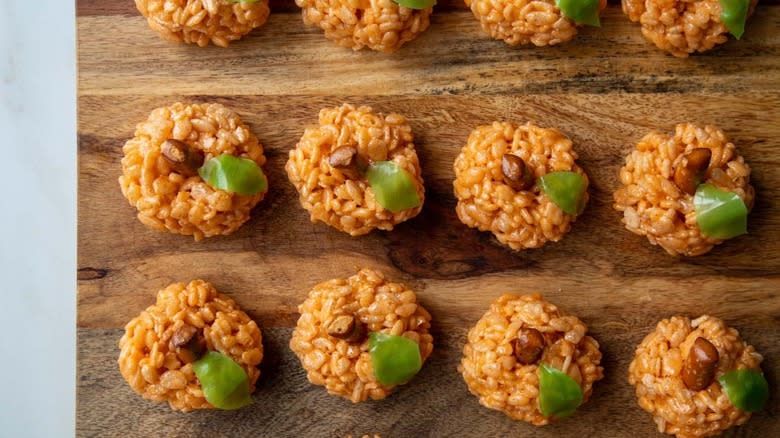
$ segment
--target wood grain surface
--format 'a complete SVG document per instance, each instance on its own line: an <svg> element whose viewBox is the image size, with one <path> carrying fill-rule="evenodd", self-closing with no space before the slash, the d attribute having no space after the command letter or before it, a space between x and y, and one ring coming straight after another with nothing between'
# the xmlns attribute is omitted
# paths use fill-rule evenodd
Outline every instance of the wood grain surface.
<svg viewBox="0 0 780 438"><path fill-rule="evenodd" d="M78 379L77 436L104 437L193 436L336 437L377 433L384 437L502 437L506 436L659 437L650 415L639 409L626 378L634 347L659 319L680 313L694 317L707 312L725 319L765 356L763 368L773 390L769 406L727 436L780 437L780 244L780 7L775 0L759 6L742 41L732 41L708 54L679 60L654 49L614 3L609 7L601 29L584 29L571 44L552 48L512 48L486 37L469 11L455 1L444 1L433 15L430 29L395 55L355 52L333 46L318 30L305 27L292 1L273 3L268 23L228 49L174 45L158 39L129 1L78 0L79 83ZM266 148L270 192L237 234L194 242L191 238L148 230L139 221L119 190L121 147L153 108L181 100L188 102L218 101L238 111ZM253 406L236 412L179 413L136 396L120 376L116 362L123 325L154 301L155 292L170 282L205 278L233 297L263 329L266 354ZM704 257L676 259L624 229L611 201L623 157L648 130L672 131L675 122L715 123L727 132L753 169L752 182L759 196L749 221L749 234L725 243ZM412 285L434 318L435 352L418 377L385 400L354 405L311 385L287 344L297 317L296 308L314 284L329 278L350 276L359 265L382 269L390 278ZM479 406L456 370L466 332L500 293L539 292L588 323L604 354L605 379L596 385L593 398L572 417L539 429ZM393 230L354 238L321 224L311 224L282 168L306 125L316 124L318 109L346 102L371 105L375 110L406 114L414 131L428 198L420 215ZM591 179L591 203L565 239L537 250L514 253L498 245L490 235L462 226L454 212L452 163L472 128L497 119L557 127L570 136Z"/></svg>

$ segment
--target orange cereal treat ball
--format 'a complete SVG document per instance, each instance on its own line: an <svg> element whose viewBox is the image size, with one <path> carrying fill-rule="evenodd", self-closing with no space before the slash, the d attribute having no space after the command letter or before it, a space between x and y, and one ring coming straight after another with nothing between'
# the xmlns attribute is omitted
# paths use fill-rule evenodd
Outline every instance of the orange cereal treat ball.
<svg viewBox="0 0 780 438"><path fill-rule="evenodd" d="M416 293L402 284L387 281L381 272L365 268L349 278L328 280L315 286L306 299L298 308L301 315L293 332L290 347L300 360L310 382L316 385L325 386L329 393L346 398L356 403L370 398L376 400L383 399L389 395L397 385L409 380L416 371L407 375L402 382L395 384L381 383L388 378L384 374L393 373L406 364L399 363L379 363L389 359L383 355L377 356L373 351L377 335L389 339L391 348L411 346L419 361L417 371L433 351L433 339L429 332L431 316L417 301ZM386 350L392 358L409 352Z"/></svg>
<svg viewBox="0 0 780 438"><path fill-rule="evenodd" d="M121 161L123 174L119 179L122 192L130 204L138 210L138 219L147 226L157 230L193 236L196 241L206 237L231 234L250 218L250 211L265 195L267 188L253 194L242 194L214 187L201 177L200 170L210 160L227 156L251 160L258 168L265 163L262 146L236 113L220 104L191 104L176 103L170 106L154 109L147 120L137 125L134 137L123 146L124 156ZM263 178L261 170L255 169Z"/></svg>
<svg viewBox="0 0 780 438"><path fill-rule="evenodd" d="M296 3L302 10L304 24L321 27L325 32L325 36L340 46L357 50L367 47L373 50L388 53L397 51L404 44L412 40L428 28L432 7L421 9L412 9L401 6L393 0L296 0Z"/></svg>
<svg viewBox="0 0 780 438"><path fill-rule="evenodd" d="M719 0L622 0L622 9L632 22L640 22L642 34L659 48L677 57L686 57L695 52L705 52L720 44L725 43L728 39L729 30L722 18L723 11ZM753 12L758 0L750 0L748 11L748 18Z"/></svg>
<svg viewBox="0 0 780 438"><path fill-rule="evenodd" d="M465 0L466 5L470 8L475 17L479 19L482 27L493 39L502 40L511 46L530 44L537 46L555 45L567 42L574 38L577 33L577 28L581 25L564 15L558 6L556 0ZM606 7L607 0L600 0L598 6L599 12Z"/></svg>
<svg viewBox="0 0 780 438"><path fill-rule="evenodd" d="M750 168L722 130L710 125L702 127L689 123L676 125L674 135L652 132L641 139L634 150L626 157L625 164L620 171L621 186L614 194L614 208L623 213L622 221L628 230L639 235L645 235L652 245L659 245L671 255L697 256L709 252L714 246L723 242L726 238L716 229L704 233L700 226L701 217L697 213L695 198L701 185L707 184L718 190L738 196L744 204L744 215L753 206L755 194L750 182Z"/></svg>
<svg viewBox="0 0 780 438"><path fill-rule="evenodd" d="M659 431L682 438L711 436L718 435L730 427L746 423L752 414L734 406L718 379L727 373L739 370L755 370L760 374L760 364L764 358L751 346L742 340L737 330L729 327L720 319L706 315L693 320L680 315L660 321L653 332L647 335L636 349L635 357L629 367L629 383L635 387L639 405L653 415Z"/></svg>
<svg viewBox="0 0 780 438"><path fill-rule="evenodd" d="M147 20L150 27L159 33L163 39L174 42L183 42L204 47L210 42L218 46L227 47L230 42L237 40L254 29L263 25L270 14L267 0L244 1L236 0L135 0L136 7Z"/></svg>
<svg viewBox="0 0 780 438"><path fill-rule="evenodd" d="M168 402L172 409L185 412L197 409L207 409L215 407L207 401L201 384L193 369L199 358L208 352L217 352L228 357L242 368L246 374L249 393L253 392L260 372L257 368L263 357L263 350L261 332L256 323L249 318L231 298L218 292L212 285L202 280L193 280L189 284L175 283L157 292L157 301L126 325L124 334L119 342L120 352L118 362L121 374L133 390L147 399L162 402Z"/></svg>
<svg viewBox="0 0 780 438"><path fill-rule="evenodd" d="M297 145L290 153L286 167L287 175L299 194L301 204L310 214L312 223L320 221L353 236L366 234L375 229L392 230L394 226L417 215L421 210L425 195L421 170L413 141L411 128L402 115L374 113L370 107L363 106L358 108L345 104L340 107L322 109L319 114L319 126L307 128Z"/></svg>
<svg viewBox="0 0 780 438"><path fill-rule="evenodd" d="M459 369L469 389L484 407L501 411L515 420L522 420L538 426L547 424L560 415L546 415L542 412L549 410L546 397L554 398L558 385L540 385L541 368L552 368L559 373L558 378L581 390L579 403L573 404L573 410L591 396L593 384L603 378L603 370L600 365L601 355L598 342L587 334L587 326L576 317L563 314L556 306L543 300L539 294L517 296L508 294L500 297L492 303L489 309L469 332Z"/></svg>
<svg viewBox="0 0 780 438"><path fill-rule="evenodd" d="M455 195L458 201L456 208L457 215L465 225L484 231L490 231L503 244L515 250L540 247L549 241L558 241L567 233L588 200L587 188L588 180L587 175L575 162L578 156L571 141L557 129L541 128L529 123L520 126L503 122L495 122L491 125L480 126L473 130L455 162L454 167L456 178L453 184ZM551 191L543 190L542 178L554 173L575 182L580 191L568 200L576 200L576 206L556 203L555 184L550 186ZM567 198L567 193L557 193L562 197Z"/></svg>

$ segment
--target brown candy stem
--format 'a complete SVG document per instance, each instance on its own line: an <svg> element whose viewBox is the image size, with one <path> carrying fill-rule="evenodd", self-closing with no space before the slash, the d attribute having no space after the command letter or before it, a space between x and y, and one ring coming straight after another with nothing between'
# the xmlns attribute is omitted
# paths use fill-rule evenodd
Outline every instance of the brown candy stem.
<svg viewBox="0 0 780 438"><path fill-rule="evenodd" d="M524 190L530 187L534 184L534 175L532 169L518 156L511 154L504 154L502 157L501 169L504 182L516 191Z"/></svg>
<svg viewBox="0 0 780 438"><path fill-rule="evenodd" d="M168 139L163 142L161 146L161 152L163 157L170 165L174 171L184 176L193 176L197 174L199 168L203 165L204 159L204 153L198 149L191 147L183 142L175 139Z"/></svg>
<svg viewBox="0 0 780 438"><path fill-rule="evenodd" d="M703 337L698 337L691 346L689 353L682 369L681 376L686 387L694 391L700 391L705 389L714 381L720 354L714 345Z"/></svg>
<svg viewBox="0 0 780 438"><path fill-rule="evenodd" d="M332 167L337 168L351 167L354 163L354 159L357 154L356 148L349 146L343 146L333 150L329 158L329 163Z"/></svg>
<svg viewBox="0 0 780 438"><path fill-rule="evenodd" d="M531 328L523 328L518 333L518 337L512 341L513 352L518 362L524 365L535 364L539 359L544 351L545 341L543 336L538 330Z"/></svg>
<svg viewBox="0 0 780 438"><path fill-rule="evenodd" d="M350 146L341 146L332 151L328 159L328 162L331 167L338 169L346 174L351 178L355 179L361 177L365 172L368 164L359 154L357 148Z"/></svg>
<svg viewBox="0 0 780 438"><path fill-rule="evenodd" d="M170 345L175 348L181 347L187 345L193 337L197 331L197 328L187 324L185 324L175 331L174 332L170 340Z"/></svg>
<svg viewBox="0 0 780 438"><path fill-rule="evenodd" d="M181 355L186 358L187 364L198 359L207 349L207 343L202 330L188 324L184 324L176 330L170 338L168 346L171 351L176 350Z"/></svg>
<svg viewBox="0 0 780 438"><path fill-rule="evenodd" d="M698 186L704 178L710 162L712 153L709 148L696 148L684 155L676 167L674 175L674 181L678 188L685 193L690 195L694 195Z"/></svg>
<svg viewBox="0 0 780 438"><path fill-rule="evenodd" d="M358 320L354 316L348 315L339 315L329 325L327 329L328 335L336 338L345 340L351 343L360 343L365 339L367 332L365 324Z"/></svg>

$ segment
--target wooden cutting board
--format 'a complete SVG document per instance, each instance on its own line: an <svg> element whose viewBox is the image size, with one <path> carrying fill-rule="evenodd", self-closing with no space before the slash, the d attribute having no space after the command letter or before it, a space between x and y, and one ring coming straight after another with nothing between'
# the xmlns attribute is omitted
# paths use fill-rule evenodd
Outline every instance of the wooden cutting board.
<svg viewBox="0 0 780 438"><path fill-rule="evenodd" d="M79 163L77 436L124 437L176 436L337 437L377 433L384 437L501 437L506 436L657 437L651 417L637 406L626 370L637 343L665 316L711 314L725 319L766 357L762 367L774 392L767 408L729 436L780 437L780 216L780 4L774 0L758 7L742 42L732 41L706 55L677 60L651 46L613 3L607 10L601 29L585 28L571 44L552 48L512 48L486 37L471 13L456 0L444 0L436 9L429 31L394 55L338 49L316 29L305 27L293 2L273 3L269 23L229 48L180 46L160 40L129 1L78 0L78 141ZM266 148L270 193L236 234L195 243L191 238L145 229L119 191L121 147L153 108L178 102L220 102L238 111ZM266 355L253 406L234 412L178 413L137 396L122 379L115 361L123 325L154 301L156 291L172 282L205 278L230 295L262 326ZM671 131L676 122L716 123L727 132L751 166L758 198L749 223L750 232L701 257L679 260L624 229L611 201L623 157L648 130ZM329 278L350 276L359 265L373 267L413 287L434 318L435 351L419 375L384 401L353 404L310 384L287 344L297 317L296 308L314 284ZM480 406L456 370L466 332L499 294L541 291L548 299L584 320L603 349L605 376L577 415L539 429ZM404 113L411 122L428 192L422 214L393 230L354 238L321 224L311 224L282 168L306 125L316 124L319 109L345 102L371 105L376 111ZM472 128L496 120L527 121L557 127L570 136L591 179L591 203L563 242L515 254L498 245L490 235L462 226L454 212L452 163Z"/></svg>

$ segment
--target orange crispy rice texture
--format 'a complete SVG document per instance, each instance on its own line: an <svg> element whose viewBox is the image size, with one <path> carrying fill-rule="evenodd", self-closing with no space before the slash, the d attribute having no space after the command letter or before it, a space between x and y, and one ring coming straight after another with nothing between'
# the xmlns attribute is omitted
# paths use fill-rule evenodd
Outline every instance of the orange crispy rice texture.
<svg viewBox="0 0 780 438"><path fill-rule="evenodd" d="M270 14L267 0L259 0L255 2L222 0L135 0L136 8L147 20L150 27L161 35L163 39L174 42L184 42L204 47L210 43L226 48L231 41L237 40L254 29L263 25Z"/></svg>
<svg viewBox="0 0 780 438"><path fill-rule="evenodd" d="M392 230L394 226L417 215L421 211L425 195L422 175L411 130L404 117L398 114L388 114L374 113L370 107L354 107L347 103L339 107L322 109L319 114L319 126L307 128L296 147L291 151L285 168L289 179L298 192L302 206L309 212L312 222L321 221L352 236L363 235L375 229ZM343 172L330 166L328 159L331 152L342 146L355 146L360 155L371 161L392 161L408 173L416 187L421 204L417 207L393 213L383 208L376 200L373 191L365 178L353 179Z"/></svg>
<svg viewBox="0 0 780 438"><path fill-rule="evenodd" d="M571 171L582 175L588 181L587 175L575 162L577 155L570 140L557 129L541 128L529 123L518 126L511 123L494 122L493 124L478 127L472 131L454 164L456 178L453 184L454 193L458 201L456 211L461 222L470 227L492 232L499 242L515 250L540 247L548 241L559 241L569 230L576 217L565 213L540 190L537 184L527 190L515 191L503 181L501 166L503 154L511 153L518 156L533 169L536 178L555 171Z"/></svg>
<svg viewBox="0 0 780 438"><path fill-rule="evenodd" d="M263 154L263 147L236 113L220 104L191 104L176 103L170 106L154 109L147 120L138 124L133 138L123 146L124 156L121 161L123 174L119 179L122 192L130 204L138 210L138 218L144 225L157 230L193 236L197 241L205 237L231 234L249 219L251 209L265 196L265 192L245 196L210 187L199 175L186 177L174 171L161 154L161 144L169 139L176 139L202 151L206 160L226 153L255 161L258 166L262 166L266 160Z"/></svg>
<svg viewBox="0 0 780 438"><path fill-rule="evenodd" d="M330 280L316 285L298 309L301 315L293 332L290 347L300 360L311 383L325 386L329 393L346 398L356 403L369 399L383 399L392 392L395 386L382 386L374 376L367 338L357 345L328 335L327 328L333 319L340 315L353 315L367 326L368 332L378 332L407 337L418 344L423 363L433 351L433 339L429 332L431 316L426 309L419 304L415 293L402 284L390 282L378 271L365 268L349 278Z"/></svg>
<svg viewBox="0 0 780 438"><path fill-rule="evenodd" d="M250 394L261 372L257 368L263 357L263 350L261 332L256 323L245 314L231 298L218 292L212 285L202 280L193 280L189 284L175 283L158 292L156 302L127 324L119 345L121 351L118 361L120 372L132 389L147 399L162 402L167 401L174 410L185 411L213 408L205 399L198 380L191 365L197 359L188 347L173 347L172 338L177 332L193 327L204 337L208 351L217 351L230 357L246 371L249 378Z"/></svg>
<svg viewBox="0 0 780 438"><path fill-rule="evenodd" d="M702 127L689 123L677 125L673 135L651 132L641 139L634 150L625 158L625 164L620 171L621 186L614 194L614 208L623 213L622 221L628 230L647 237L651 244L661 246L671 255L697 256L708 252L723 240L702 235L697 223L693 196L681 191L673 181L674 170L686 153L696 148L709 148L712 154L706 178L701 182L711 184L723 190L734 192L742 198L748 209L752 207L755 195L753 187L749 184L751 170L721 129L710 125Z"/></svg>
<svg viewBox="0 0 780 438"><path fill-rule="evenodd" d="M429 18L433 7L419 10L403 7L392 0L296 0L296 3L302 10L304 24L318 26L324 30L326 37L340 46L357 50L367 47L373 50L388 53L396 51L404 44L414 39L429 26Z"/></svg>
<svg viewBox="0 0 780 438"><path fill-rule="evenodd" d="M555 45L570 41L577 33L577 24L572 20L565 17L556 4L556 0L465 0L466 5L470 8L475 17L479 19L482 27L493 39L502 40L513 46L530 43L539 46ZM607 0L600 0L599 9L603 10L607 5Z"/></svg>
<svg viewBox="0 0 780 438"><path fill-rule="evenodd" d="M737 409L731 403L719 383L715 381L702 391L693 391L687 388L681 377L684 361L697 337L703 337L715 346L719 354L716 376L738 369L759 369L763 358L753 347L742 340L737 330L729 327L720 319L706 315L694 320L681 316L677 316L660 321L653 332L647 335L637 348L634 358L629 367L629 383L635 386L638 403L642 408L652 414L660 432L675 435L679 438L689 438L719 435L729 427L746 423L752 414Z"/></svg>
<svg viewBox="0 0 780 438"><path fill-rule="evenodd" d="M490 308L469 332L459 369L471 392L479 398L479 403L488 408L501 411L513 419L525 421L535 425L546 425L552 420L541 415L538 404L539 392L538 364L522 365L516 360L511 343L523 328L537 329L545 337L546 346L539 361L564 371L579 384L583 392L583 404L590 398L594 383L603 378L603 369L600 365L601 355L598 342L587 334L587 326L575 316L564 315L556 306L543 300L539 294L517 296L508 294L500 297L491 304Z"/></svg>
<svg viewBox="0 0 780 438"><path fill-rule="evenodd" d="M630 20L641 24L642 34L659 48L672 54L677 57L686 57L695 52L703 52L727 41L729 32L720 17L722 13L719 0L622 0L622 6L623 10ZM752 15L758 0L751 0L748 15Z"/></svg>

